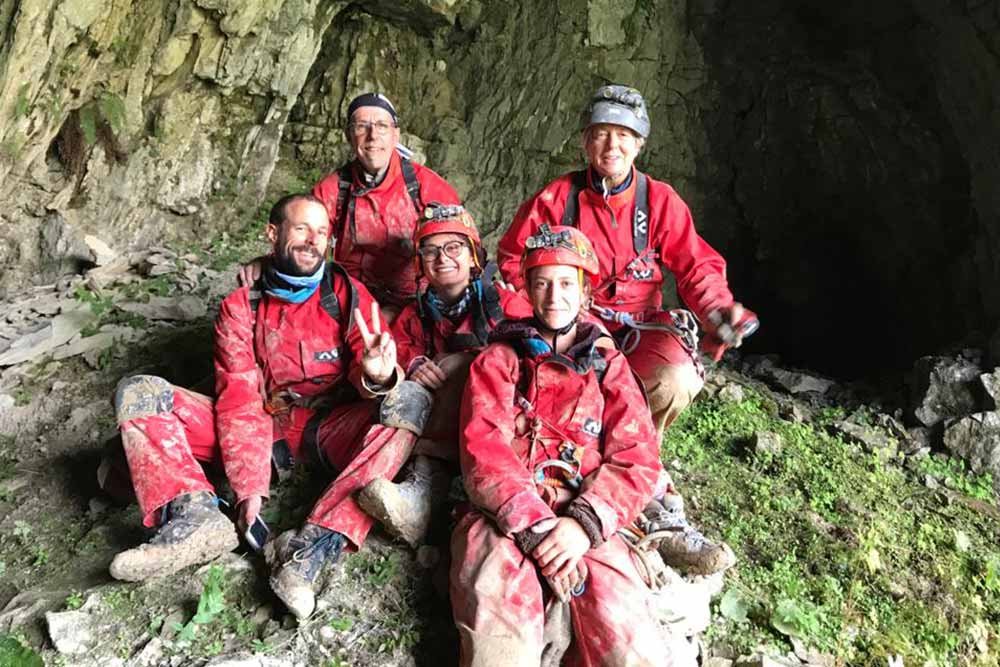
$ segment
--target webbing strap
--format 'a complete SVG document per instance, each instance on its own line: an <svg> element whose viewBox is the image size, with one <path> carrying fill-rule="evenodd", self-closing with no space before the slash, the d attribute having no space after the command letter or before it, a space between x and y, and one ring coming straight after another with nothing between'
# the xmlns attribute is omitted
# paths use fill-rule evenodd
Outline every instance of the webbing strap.
<svg viewBox="0 0 1000 667"><path fill-rule="evenodd" d="M649 214L648 177L643 173L636 171L636 200L633 218L633 246L636 253L640 254L648 248L649 232ZM571 180L571 188L567 198L561 225L578 227L579 201L579 193L587 187L587 170L573 172Z"/></svg>
<svg viewBox="0 0 1000 667"><path fill-rule="evenodd" d="M356 198L366 193L368 188L353 192L353 163L349 162L338 169L338 194L336 210L338 224L346 219L352 240L357 238L357 233L355 215L355 204ZM412 202L418 217L422 214L422 205L420 195L420 184L412 163L407 158L401 158L401 170L407 192Z"/></svg>
<svg viewBox="0 0 1000 667"><path fill-rule="evenodd" d="M422 213L422 207L420 195L420 184L417 178L415 170L411 162L407 159L401 157L401 169L407 191L419 217Z"/></svg>

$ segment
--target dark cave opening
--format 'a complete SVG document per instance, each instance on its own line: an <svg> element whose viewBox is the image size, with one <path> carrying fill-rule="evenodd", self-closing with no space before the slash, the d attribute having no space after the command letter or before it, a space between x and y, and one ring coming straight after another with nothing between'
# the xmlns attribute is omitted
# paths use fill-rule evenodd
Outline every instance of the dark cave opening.
<svg viewBox="0 0 1000 667"><path fill-rule="evenodd" d="M724 99L745 101L742 105L722 105L708 121L709 127L732 127L712 137L713 151L728 158L730 198L708 204L708 214L735 220L738 233L725 250L737 298L759 313L763 327L745 348L747 352L777 352L789 364L810 368L844 379L871 377L909 369L916 358L962 345L983 345L992 328L975 262L982 222L971 190L972 168L935 88L935 53L929 47L931 30L908 3L893 3L891 7L852 1L835 5L816 2L776 2L729 4L695 26Z"/></svg>

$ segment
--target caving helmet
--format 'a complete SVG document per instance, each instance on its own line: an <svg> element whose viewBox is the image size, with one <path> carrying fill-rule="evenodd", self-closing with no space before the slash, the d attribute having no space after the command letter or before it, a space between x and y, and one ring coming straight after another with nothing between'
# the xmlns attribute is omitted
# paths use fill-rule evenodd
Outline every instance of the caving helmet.
<svg viewBox="0 0 1000 667"><path fill-rule="evenodd" d="M610 84L599 87L582 113L581 130L596 124L605 123L623 126L632 130L644 139L648 137L650 130L650 121L645 101L640 92L634 88L618 84Z"/></svg>
<svg viewBox="0 0 1000 667"><path fill-rule="evenodd" d="M596 254L591 243L585 234L575 227L559 225L553 226L542 224L536 233L526 239L520 266L520 274L523 282L527 283L527 273L532 268L548 265L564 265L576 267L580 273L580 286L584 285L583 274L587 274L593 287L597 286L599 278L599 266Z"/></svg>
<svg viewBox="0 0 1000 667"><path fill-rule="evenodd" d="M424 209L415 229L413 239L414 247L418 250L423 239L435 234L446 233L451 233L465 236L468 240L472 257L474 270L480 272L485 261L485 251L481 245L481 239L474 220L469 212L461 205L447 205L431 201ZM422 272L422 264L419 252L416 253L416 259L418 274Z"/></svg>

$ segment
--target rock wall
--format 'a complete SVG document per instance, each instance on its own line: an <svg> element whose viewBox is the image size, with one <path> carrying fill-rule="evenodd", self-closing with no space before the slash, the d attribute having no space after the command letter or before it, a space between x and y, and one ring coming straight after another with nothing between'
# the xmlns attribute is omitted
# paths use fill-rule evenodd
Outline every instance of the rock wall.
<svg viewBox="0 0 1000 667"><path fill-rule="evenodd" d="M46 283L89 262L83 235L97 235L121 249L180 239L204 241L247 224L266 192L307 183L344 160L343 114L351 96L373 87L389 94L401 112L405 143L456 186L494 242L521 200L556 175L581 164L577 113L591 90L607 80L631 82L647 94L655 127L639 165L675 186L693 208L701 233L727 256L735 292L761 313L764 325L754 346L844 375L901 363L950 344L985 338L1000 322L1000 274L999 113L1000 51L996 3L916 0L887 7L868 2L688 0L524 0L507 3L455 0L327 2L296 0L162 0L158 1L0 0L0 267L0 291L31 281Z"/></svg>

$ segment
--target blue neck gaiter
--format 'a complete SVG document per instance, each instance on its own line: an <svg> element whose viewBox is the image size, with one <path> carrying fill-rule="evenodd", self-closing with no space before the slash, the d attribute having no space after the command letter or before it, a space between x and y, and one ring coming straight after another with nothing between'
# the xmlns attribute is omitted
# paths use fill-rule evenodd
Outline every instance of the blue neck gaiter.
<svg viewBox="0 0 1000 667"><path fill-rule="evenodd" d="M306 301L316 290L324 276L326 262L321 262L319 267L311 276L291 276L280 272L269 266L264 273L265 292L269 295L287 302L297 304Z"/></svg>

